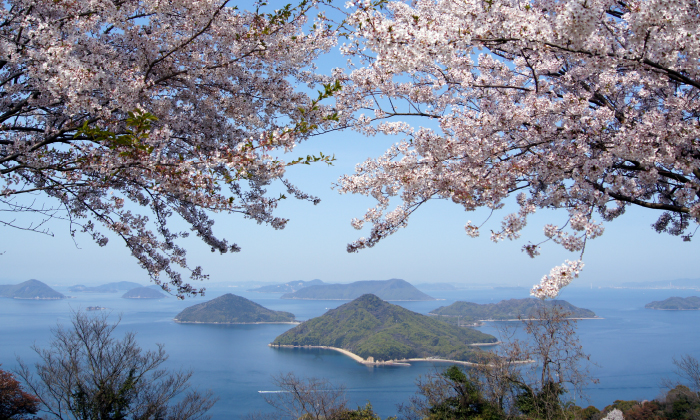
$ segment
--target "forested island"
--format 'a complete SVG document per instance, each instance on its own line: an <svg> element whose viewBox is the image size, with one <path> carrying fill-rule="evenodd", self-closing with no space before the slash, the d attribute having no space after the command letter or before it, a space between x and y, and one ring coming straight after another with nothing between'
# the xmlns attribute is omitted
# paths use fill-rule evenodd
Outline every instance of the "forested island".
<svg viewBox="0 0 700 420"><path fill-rule="evenodd" d="M325 284L306 287L293 293L288 293L281 296L282 299L336 300L352 300L366 294L373 294L380 298L385 300L404 301L421 301L436 300L436 299L420 291L414 286L402 279L391 279L389 280L381 280L359 281L347 284Z"/></svg>
<svg viewBox="0 0 700 420"><path fill-rule="evenodd" d="M28 299L47 300L64 299L66 296L56 291L44 283L35 279L31 279L19 284L13 285L0 285L0 297L19 299Z"/></svg>
<svg viewBox="0 0 700 420"><path fill-rule="evenodd" d="M649 303L644 306L648 309L663 310L700 310L700 297L694 296L684 298L682 297L671 297L662 301L654 301Z"/></svg>
<svg viewBox="0 0 700 420"><path fill-rule="evenodd" d="M136 288L143 287L143 285L138 283L126 281L121 281L119 282L114 282L96 286L75 285L70 287L68 291L75 292L84 292L107 293L116 293L120 291L128 291Z"/></svg>
<svg viewBox="0 0 700 420"><path fill-rule="evenodd" d="M454 326L435 318L416 313L399 306L391 304L372 294L367 294L328 312L321 316L307 321L277 337L270 345L275 346L296 346L328 347L344 350L362 358L364 363L368 364L386 361L403 362L414 359L435 358L469 362L475 362L482 351L470 345L487 343L494 344L498 341L494 336L471 329Z"/></svg>
<svg viewBox="0 0 700 420"><path fill-rule="evenodd" d="M221 296L210 301L188 307L178 314L174 319L177 323L205 323L228 324L267 323L290 323L295 321L295 317L292 313L281 311L274 311L266 308L248 299L230 293Z"/></svg>
<svg viewBox="0 0 700 420"><path fill-rule="evenodd" d="M138 287L133 289L132 289L125 293L121 298L136 299L161 299L167 296L163 293L149 287Z"/></svg>
<svg viewBox="0 0 700 420"><path fill-rule="evenodd" d="M249 292L270 293L293 293L301 289L306 287L318 285L322 285L327 284L322 281L318 279L313 279L315 280L305 281L301 280L288 282L283 284L280 284L264 286L248 290Z"/></svg>
<svg viewBox="0 0 700 420"><path fill-rule="evenodd" d="M459 318L460 322L471 322L497 320L507 320L536 318L538 308L541 308L543 304L550 308L555 306L567 313L567 318L596 318L595 312L577 307L563 300L558 300L544 301L534 298L526 298L524 299L516 299L504 300L498 303L480 304L469 302L458 301L448 306L440 307L430 312L431 315L448 318L448 322L454 320L449 318Z"/></svg>

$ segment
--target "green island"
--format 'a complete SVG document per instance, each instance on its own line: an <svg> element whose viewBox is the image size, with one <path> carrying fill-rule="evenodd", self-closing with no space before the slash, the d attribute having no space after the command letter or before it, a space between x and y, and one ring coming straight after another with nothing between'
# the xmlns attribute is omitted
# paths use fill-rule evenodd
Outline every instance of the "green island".
<svg viewBox="0 0 700 420"><path fill-rule="evenodd" d="M682 297L671 297L662 301L654 301L649 303L644 306L648 309L663 310L700 310L700 297L694 296L684 298Z"/></svg>
<svg viewBox="0 0 700 420"><path fill-rule="evenodd" d="M120 297L130 299L159 299L167 297L165 294L157 290L147 287L138 287L128 291Z"/></svg>
<svg viewBox="0 0 700 420"><path fill-rule="evenodd" d="M288 282L283 284L280 284L264 286L248 290L249 292L270 293L293 293L303 288L311 286L320 285L324 285L325 283L318 279L313 279L315 280L305 281L301 280Z"/></svg>
<svg viewBox="0 0 700 420"><path fill-rule="evenodd" d="M281 311L274 311L266 308L248 299L229 293L209 301L188 307L178 314L174 319L177 323L206 323L229 324L268 323L291 323L295 321L295 317L292 313Z"/></svg>
<svg viewBox="0 0 700 420"><path fill-rule="evenodd" d="M108 293L116 293L123 290L126 291L144 286L140 285L142 284L126 281L119 282L115 282L104 284L99 286L95 286L75 285L70 287L68 291L75 292L85 292Z"/></svg>
<svg viewBox="0 0 700 420"><path fill-rule="evenodd" d="M388 303L373 294L367 294L327 312L323 315L307 321L278 336L270 345L275 346L308 347L329 347L343 352L366 364L394 363L412 361L419 359L441 359L464 362L475 362L482 352L475 344L497 344L497 339L493 336L468 328L454 326L435 318L413 312L400 306Z"/></svg>
<svg viewBox="0 0 700 420"><path fill-rule="evenodd" d="M448 306L440 307L430 312L429 314L443 318L449 322L454 322L456 317L460 322L475 322L479 321L528 319L536 317L536 311L543 304L542 300L534 298L527 298L523 299L516 299L504 300L498 303L480 304L469 302L458 301ZM568 313L567 318L596 318L595 313L587 309L577 307L563 300L553 300L544 302L547 308L555 306Z"/></svg>
<svg viewBox="0 0 700 420"><path fill-rule="evenodd" d="M35 279L31 279L15 285L0 285L0 297L19 299L54 300L67 298L66 296L56 291L44 283Z"/></svg>
<svg viewBox="0 0 700 420"><path fill-rule="evenodd" d="M306 287L293 293L288 293L281 296L282 299L334 300L352 300L366 294L373 294L384 300L405 301L428 301L436 299L420 291L414 286L402 279L391 279L389 280L379 280L359 281L347 284L325 284Z"/></svg>

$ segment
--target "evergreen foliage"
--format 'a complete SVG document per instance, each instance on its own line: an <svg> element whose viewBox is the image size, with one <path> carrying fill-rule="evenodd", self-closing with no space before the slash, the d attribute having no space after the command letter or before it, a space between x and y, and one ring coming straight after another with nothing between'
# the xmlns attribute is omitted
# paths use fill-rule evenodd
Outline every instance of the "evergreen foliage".
<svg viewBox="0 0 700 420"><path fill-rule="evenodd" d="M648 309L669 310L700 310L700 297L694 296L690 296L685 298L681 297L671 297L662 301L654 301L649 303L644 306Z"/></svg>
<svg viewBox="0 0 700 420"><path fill-rule="evenodd" d="M221 296L210 301L188 307L174 317L176 322L189 323L258 323L293 322L295 318L294 314L287 312L270 310L254 302L242 297L230 293Z"/></svg>
<svg viewBox="0 0 700 420"><path fill-rule="evenodd" d="M474 361L478 352L468 345L475 343L495 343L497 338L472 329L453 326L437 319L416 313L395 305L385 302L376 296L369 294L327 312L322 316L307 321L277 337L272 344L277 345L312 346L327 346L345 349L364 358L372 357L377 361L430 357L439 357L453 360Z"/></svg>
<svg viewBox="0 0 700 420"><path fill-rule="evenodd" d="M534 298L528 298L524 299L516 299L504 300L498 303L480 304L469 302L458 301L448 306L440 307L430 312L430 314L448 317L458 317L462 320L466 321L489 320L527 319L532 318L537 316L537 309L544 305L548 309L556 306L566 313L568 318L591 318L596 317L595 313L587 309L579 308L563 300L552 300L544 301Z"/></svg>

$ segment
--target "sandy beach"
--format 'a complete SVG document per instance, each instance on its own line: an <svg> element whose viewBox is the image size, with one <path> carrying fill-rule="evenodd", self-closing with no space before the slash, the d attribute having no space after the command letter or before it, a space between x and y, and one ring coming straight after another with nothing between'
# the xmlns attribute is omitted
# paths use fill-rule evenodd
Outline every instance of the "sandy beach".
<svg viewBox="0 0 700 420"><path fill-rule="evenodd" d="M269 347L302 348L317 348L331 350L339 352L351 358L357 362L369 366L410 366L410 362L429 362L450 363L471 366L477 366L477 363L439 358L440 357L401 359L385 361L379 361L375 362L373 358L365 359L347 350L328 346L305 346L283 345L274 345L270 343ZM516 363L532 363L532 360L526 360L524 361L514 362ZM482 345L491 345L496 343L478 343Z"/></svg>

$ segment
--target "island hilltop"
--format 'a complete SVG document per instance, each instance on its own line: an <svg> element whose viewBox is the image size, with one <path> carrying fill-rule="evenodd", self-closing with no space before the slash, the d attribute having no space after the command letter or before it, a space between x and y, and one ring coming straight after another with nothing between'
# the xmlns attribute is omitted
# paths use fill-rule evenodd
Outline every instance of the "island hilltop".
<svg viewBox="0 0 700 420"><path fill-rule="evenodd" d="M167 297L165 294L157 290L153 289L149 287L137 287L126 292L121 298L134 299L159 299Z"/></svg>
<svg viewBox="0 0 700 420"><path fill-rule="evenodd" d="M498 303L480 304L469 302L458 301L448 306L440 307L430 312L430 315L445 317L448 322L452 322L458 318L460 323L465 322L488 321L496 321L526 319L537 318L537 311L543 304L540 299L532 298L526 298L524 299L516 299L504 300ZM564 300L551 300L543 303L548 308L557 307L561 310L567 313L567 318L597 318L594 312L587 309L577 307Z"/></svg>
<svg viewBox="0 0 700 420"><path fill-rule="evenodd" d="M496 338L472 329L454 326L434 318L416 313L399 306L386 302L374 295L368 293L321 316L307 321L277 337L270 346L309 347L325 347L340 351L365 364L390 363L440 359L465 362L476 362L481 351L474 344L496 344Z"/></svg>
<svg viewBox="0 0 700 420"><path fill-rule="evenodd" d="M292 313L280 311L273 311L245 298L229 293L207 302L188 307L178 314L174 319L178 323L206 323L229 324L272 323L294 323L295 317Z"/></svg>
<svg viewBox="0 0 700 420"><path fill-rule="evenodd" d="M373 294L382 299L392 301L427 301L436 299L420 291L414 286L402 279L391 279L389 280L377 280L359 281L347 284L331 284L315 285L302 288L293 293L287 293L281 296L282 299L334 300L350 300L355 299L365 294Z"/></svg>
<svg viewBox="0 0 700 420"><path fill-rule="evenodd" d="M700 310L700 297L694 296L684 298L682 297L671 297L662 301L654 301L644 306L648 309L663 310Z"/></svg>
<svg viewBox="0 0 700 420"><path fill-rule="evenodd" d="M0 285L0 297L19 299L50 300L63 299L67 297L66 296L58 292L39 280L32 279L15 285Z"/></svg>

